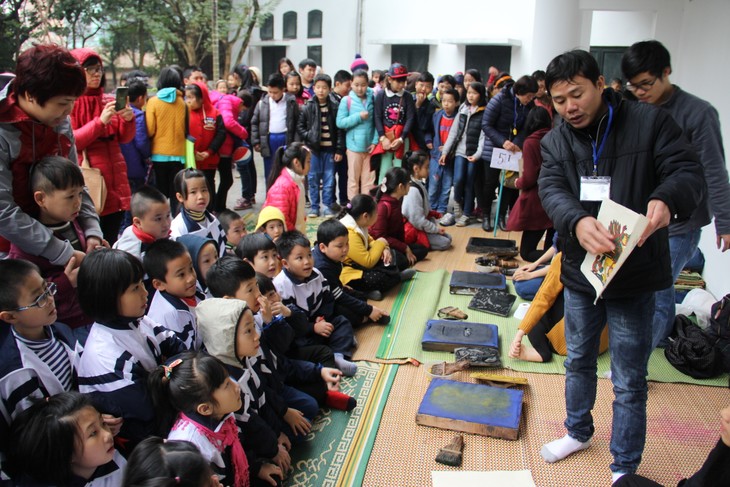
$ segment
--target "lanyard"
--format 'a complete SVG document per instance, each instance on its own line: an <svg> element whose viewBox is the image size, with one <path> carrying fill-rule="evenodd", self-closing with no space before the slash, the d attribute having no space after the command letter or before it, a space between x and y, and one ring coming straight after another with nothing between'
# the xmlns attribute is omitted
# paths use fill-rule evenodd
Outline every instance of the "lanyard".
<svg viewBox="0 0 730 487"><path fill-rule="evenodd" d="M517 96L513 92L514 98L513 97L514 103L514 111L513 124L512 135L513 137L517 135Z"/></svg>
<svg viewBox="0 0 730 487"><path fill-rule="evenodd" d="M597 163L600 156L603 150L611 128L613 116L613 110L612 105L608 104L609 115L606 130L598 148L596 145L596 141L591 140L593 155L593 176L597 176ZM599 126L600 129L600 123Z"/></svg>

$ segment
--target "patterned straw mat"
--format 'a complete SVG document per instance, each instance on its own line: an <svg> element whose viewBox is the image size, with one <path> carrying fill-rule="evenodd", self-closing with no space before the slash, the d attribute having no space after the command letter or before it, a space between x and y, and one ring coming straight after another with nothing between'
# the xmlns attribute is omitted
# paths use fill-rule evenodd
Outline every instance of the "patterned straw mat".
<svg viewBox="0 0 730 487"><path fill-rule="evenodd" d="M564 435L564 380L562 376L539 374L519 374L506 370L505 375L519 375L528 378L519 440L511 441L465 434L464 460L461 470L530 470L537 486L583 486L610 485L609 465L612 459L609 451L612 393L609 381L599 381L594 418L596 430L593 447L556 464L546 464L538 454L542 444ZM697 471L718 439L718 411L728 403L728 391L717 388L675 384L650 383L648 410L647 444L639 473L666 485L676 485L678 480ZM433 460L440 449L450 441L454 432L415 425L415 415L429 382L423 367L400 366L386 406L362 486L431 486L430 471L454 469L437 463ZM473 381L465 370L456 376L456 380Z"/></svg>

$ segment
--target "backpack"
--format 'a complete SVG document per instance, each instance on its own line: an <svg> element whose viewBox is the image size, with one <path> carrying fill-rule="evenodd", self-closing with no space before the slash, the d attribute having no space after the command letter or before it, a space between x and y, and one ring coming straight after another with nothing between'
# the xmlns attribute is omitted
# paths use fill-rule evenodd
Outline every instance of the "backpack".
<svg viewBox="0 0 730 487"><path fill-rule="evenodd" d="M723 362L718 348L714 347L714 340L684 315L676 315L674 326L674 336L670 337L670 344L664 349L665 356L672 365L681 372L696 379L714 378L723 372Z"/></svg>
<svg viewBox="0 0 730 487"><path fill-rule="evenodd" d="M722 359L723 365L723 370L730 373L730 293L711 306L711 315L710 313L709 325L705 332L712 340Z"/></svg>

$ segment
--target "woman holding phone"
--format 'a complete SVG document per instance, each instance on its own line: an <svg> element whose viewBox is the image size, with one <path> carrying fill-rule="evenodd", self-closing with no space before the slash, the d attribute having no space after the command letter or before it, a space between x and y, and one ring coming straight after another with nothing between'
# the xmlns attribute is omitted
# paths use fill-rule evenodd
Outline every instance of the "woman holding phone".
<svg viewBox="0 0 730 487"><path fill-rule="evenodd" d="M80 164L88 161L89 166L100 170L107 187L107 195L100 216L100 222L103 235L110 245L116 241L119 234L125 211L130 208L131 193L127 176L126 163L118 144L131 142L135 135L134 112L125 104L121 110L116 109L114 96L104 94L105 75L101 57L91 49L81 48L70 51L85 70L87 85L86 91L76 102L70 116Z"/></svg>

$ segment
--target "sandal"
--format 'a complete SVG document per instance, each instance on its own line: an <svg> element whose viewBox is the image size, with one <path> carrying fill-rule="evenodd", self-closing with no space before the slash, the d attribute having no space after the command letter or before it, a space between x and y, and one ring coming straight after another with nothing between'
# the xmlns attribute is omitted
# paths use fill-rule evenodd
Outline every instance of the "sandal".
<svg viewBox="0 0 730 487"><path fill-rule="evenodd" d="M438 310L438 317L442 319L453 320L466 320L469 316L458 308L453 306L448 306Z"/></svg>

